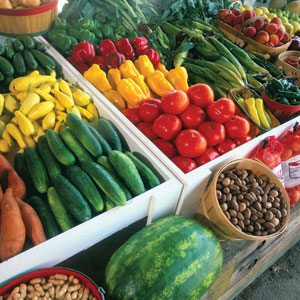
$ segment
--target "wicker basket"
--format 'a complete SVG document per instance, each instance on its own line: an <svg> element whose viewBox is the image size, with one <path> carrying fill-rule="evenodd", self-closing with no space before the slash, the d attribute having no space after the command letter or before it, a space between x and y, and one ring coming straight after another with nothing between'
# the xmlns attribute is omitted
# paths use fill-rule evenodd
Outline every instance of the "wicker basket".
<svg viewBox="0 0 300 300"><path fill-rule="evenodd" d="M299 80L300 80L300 69L298 69L292 66L285 62L286 59L291 56L296 56L300 58L300 52L298 51L285 51L279 55L277 60L276 63L277 66L283 69L284 73L289 77L296 78Z"/></svg>
<svg viewBox="0 0 300 300"><path fill-rule="evenodd" d="M277 55L287 50L290 46L291 42L285 44L279 47L272 48L262 44L247 36L241 32L230 26L218 19L217 24L220 30L233 42L241 47L245 47L245 50L250 51L254 51L259 52L264 54ZM253 17L255 18L248 19L244 25L245 26L250 23L255 21L256 19L260 18L265 19L262 17Z"/></svg>
<svg viewBox="0 0 300 300"><path fill-rule="evenodd" d="M48 3L42 6L33 8L21 9L0 9L0 33L4 35L15 35L26 34L37 35L42 33L46 31L51 25L53 21L57 15L57 8L58 0L53 0Z"/></svg>
<svg viewBox="0 0 300 300"><path fill-rule="evenodd" d="M215 231L219 238L227 240L251 240L260 241L276 237L282 233L286 227L288 223L290 215L290 205L287 193L284 187L279 179L270 169L260 162L245 158L243 159L239 159L231 162L222 167L218 172L216 172L211 182L202 198L198 209L198 213L206 217L213 225L213 230ZM276 184L280 189L287 207L288 215L284 218L282 228L275 233L267 236L256 236L244 233L236 228L226 217L221 208L217 199L216 191L217 179L223 171L237 167L237 169L243 169L252 170L254 174L261 175L261 174L268 175L271 182Z"/></svg>

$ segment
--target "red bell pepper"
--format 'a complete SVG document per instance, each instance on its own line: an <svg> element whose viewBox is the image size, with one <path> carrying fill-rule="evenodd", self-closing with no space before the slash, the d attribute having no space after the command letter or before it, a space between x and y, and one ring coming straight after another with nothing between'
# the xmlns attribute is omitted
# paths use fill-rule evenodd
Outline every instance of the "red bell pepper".
<svg viewBox="0 0 300 300"><path fill-rule="evenodd" d="M126 59L131 60L133 60L135 56L135 53L133 48L130 42L127 38L122 38L117 41L116 40L115 46L116 46L119 53L124 55Z"/></svg>
<svg viewBox="0 0 300 300"><path fill-rule="evenodd" d="M107 67L105 63L105 59L104 56L96 56L90 63L91 65L95 64L99 65L100 68L104 71L108 70L107 69Z"/></svg>
<svg viewBox="0 0 300 300"><path fill-rule="evenodd" d="M100 55L104 56L104 57L109 54L117 51L117 49L114 43L109 39L105 39L104 41L100 43L98 47L99 49Z"/></svg>
<svg viewBox="0 0 300 300"><path fill-rule="evenodd" d="M149 46L147 38L142 36L143 37L138 37L131 40L131 42L130 42L136 52L136 54L140 55L140 53L144 52L149 49Z"/></svg>
<svg viewBox="0 0 300 300"><path fill-rule="evenodd" d="M95 49L92 43L84 41L79 43L73 48L71 55L73 59L76 63L83 63L89 61L91 61L95 56Z"/></svg>
<svg viewBox="0 0 300 300"><path fill-rule="evenodd" d="M73 56L69 56L67 59L67 60L70 64L75 65L76 63L72 57Z"/></svg>
<svg viewBox="0 0 300 300"><path fill-rule="evenodd" d="M152 63L154 67L157 67L159 65L160 61L160 57L157 51L156 51L152 49L148 49L148 50L142 52L141 55L147 55L149 59Z"/></svg>
<svg viewBox="0 0 300 300"><path fill-rule="evenodd" d="M113 53L109 53L106 57L105 55L105 63L108 69L109 68L119 68L120 65L125 61L125 57L124 55L117 52L111 52Z"/></svg>
<svg viewBox="0 0 300 300"><path fill-rule="evenodd" d="M87 64L83 63L77 63L73 66L82 74L90 68Z"/></svg>

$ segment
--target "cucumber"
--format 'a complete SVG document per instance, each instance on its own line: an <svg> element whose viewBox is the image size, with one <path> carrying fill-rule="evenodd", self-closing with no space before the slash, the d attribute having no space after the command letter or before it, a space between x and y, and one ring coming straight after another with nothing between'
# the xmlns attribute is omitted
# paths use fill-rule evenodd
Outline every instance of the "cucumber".
<svg viewBox="0 0 300 300"><path fill-rule="evenodd" d="M30 50L34 49L35 47L35 43L34 39L27 35L23 35L25 36L19 36L17 40L21 41L23 44L25 49Z"/></svg>
<svg viewBox="0 0 300 300"><path fill-rule="evenodd" d="M62 231L66 231L70 229L75 225L65 207L59 197L54 187L50 187L47 191L47 197L49 206L52 212L57 223L61 229Z"/></svg>
<svg viewBox="0 0 300 300"><path fill-rule="evenodd" d="M23 41L18 40L20 39L15 39L13 43L14 49L16 52L20 52L20 53L24 51L24 46L22 42Z"/></svg>
<svg viewBox="0 0 300 300"><path fill-rule="evenodd" d="M105 138L110 145L113 150L117 150L122 151L122 143L120 138L117 132L108 120L101 118L96 123L95 127L100 134Z"/></svg>
<svg viewBox="0 0 300 300"><path fill-rule="evenodd" d="M25 50L24 53L24 60L26 65L28 69L32 71L38 69L39 66L37 62L32 54L29 50Z"/></svg>
<svg viewBox="0 0 300 300"><path fill-rule="evenodd" d="M89 125L88 125L91 132L96 138L98 142L101 146L103 151L103 154L108 155L111 150L112 152L112 149L109 144L103 137L93 126Z"/></svg>
<svg viewBox="0 0 300 300"><path fill-rule="evenodd" d="M134 155L133 153L129 152L125 152L126 156L128 156L132 161L135 165L144 182L148 189L154 188L160 184L160 180L159 179L150 168Z"/></svg>
<svg viewBox="0 0 300 300"><path fill-rule="evenodd" d="M8 59L12 59L15 53L13 43L13 39L11 38L6 38L5 41L6 56Z"/></svg>
<svg viewBox="0 0 300 300"><path fill-rule="evenodd" d="M95 185L91 179L85 171L84 171L79 167L75 165L73 166L67 167L66 172L66 176L71 182L82 194L88 202L91 207L95 212L99 212L103 211L104 207L103 199L102 198Z"/></svg>
<svg viewBox="0 0 300 300"><path fill-rule="evenodd" d="M138 171L135 165L130 158L129 158L123 153L119 151L115 150L112 150L109 155L109 159L113 166L116 170L119 175L124 181L129 189L134 195L138 195L143 193L146 191L144 185L144 184Z"/></svg>
<svg viewBox="0 0 300 300"><path fill-rule="evenodd" d="M54 130L50 129L47 133L46 136L49 148L54 156L61 164L66 165L73 165L75 162L75 158L74 156L63 143L59 137Z"/></svg>
<svg viewBox="0 0 300 300"><path fill-rule="evenodd" d="M15 71L14 72L14 68L10 62L5 58L0 56L0 70L4 75L6 77L11 77L13 76Z"/></svg>
<svg viewBox="0 0 300 300"><path fill-rule="evenodd" d="M115 180L120 186L124 193L125 193L127 201L131 199L132 197L131 193L130 192L126 186L123 181L119 176L107 157L105 156L100 156L97 161L100 165L106 169L113 177Z"/></svg>
<svg viewBox="0 0 300 300"><path fill-rule="evenodd" d="M38 155L35 149L31 147L26 147L24 150L24 159L29 173L36 189L39 193L44 193L47 191L49 184L49 180L47 172L44 165L42 161Z"/></svg>
<svg viewBox="0 0 300 300"><path fill-rule="evenodd" d="M52 178L53 184L57 193L62 200L63 198L63 202L66 208L74 218L80 222L84 222L90 219L92 215L91 210L88 204L81 194L73 184L67 179L61 175L57 175Z"/></svg>
<svg viewBox="0 0 300 300"><path fill-rule="evenodd" d="M5 46L2 44L0 44L0 56L4 56L5 54Z"/></svg>
<svg viewBox="0 0 300 300"><path fill-rule="evenodd" d="M84 148L73 134L69 128L63 128L60 133L63 141L66 145L77 158L81 163L85 161L92 161L92 159L88 152Z"/></svg>
<svg viewBox="0 0 300 300"><path fill-rule="evenodd" d="M44 230L47 237L47 238L51 238L61 233L58 226L53 216L49 206L48 203L41 198L36 196L34 196L30 198L25 201L32 206L36 211L40 218L43 225Z"/></svg>
<svg viewBox="0 0 300 300"><path fill-rule="evenodd" d="M48 145L47 139L44 135L40 137L38 141L38 147L39 153L45 165L49 175L51 179L53 176L61 174L61 169L60 165L53 155Z"/></svg>
<svg viewBox="0 0 300 300"><path fill-rule="evenodd" d="M25 62L23 58L22 54L17 52L13 57L12 62L15 69L15 71L16 75L20 75L20 76L25 74L26 73L26 69Z"/></svg>
<svg viewBox="0 0 300 300"><path fill-rule="evenodd" d="M108 211L116 207L115 203L111 200L105 195L104 202L105 200L105 211Z"/></svg>
<svg viewBox="0 0 300 300"><path fill-rule="evenodd" d="M78 118L75 114L71 113L67 116L66 122L73 134L77 137L80 142L86 149L90 153L95 157L99 157L102 153L102 148L100 144L98 142L95 136L91 133L87 124Z"/></svg>
<svg viewBox="0 0 300 300"><path fill-rule="evenodd" d="M35 58L42 67L47 70L55 70L56 66L56 64L54 60L45 54L37 50L31 50L32 53Z"/></svg>
<svg viewBox="0 0 300 300"><path fill-rule="evenodd" d="M125 205L126 203L126 196L119 185L114 179L112 175L104 168L98 164L94 162L86 162L82 164L82 166L83 170L91 177L102 191L117 205Z"/></svg>

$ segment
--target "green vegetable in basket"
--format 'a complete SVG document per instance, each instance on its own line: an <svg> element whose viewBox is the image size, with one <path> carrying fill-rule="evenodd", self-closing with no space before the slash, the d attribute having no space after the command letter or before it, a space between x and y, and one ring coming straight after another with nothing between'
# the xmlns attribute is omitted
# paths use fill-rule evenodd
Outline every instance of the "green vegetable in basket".
<svg viewBox="0 0 300 300"><path fill-rule="evenodd" d="M54 47L58 49L60 51L64 52L70 50L72 43L71 37L67 35L63 34L60 34L55 36L52 43Z"/></svg>
<svg viewBox="0 0 300 300"><path fill-rule="evenodd" d="M57 17L54 21L53 26L53 28L58 29L66 29L67 27L67 23L66 19Z"/></svg>
<svg viewBox="0 0 300 300"><path fill-rule="evenodd" d="M78 40L81 41L87 41L92 42L96 39L95 34L88 30L80 30L78 37Z"/></svg>

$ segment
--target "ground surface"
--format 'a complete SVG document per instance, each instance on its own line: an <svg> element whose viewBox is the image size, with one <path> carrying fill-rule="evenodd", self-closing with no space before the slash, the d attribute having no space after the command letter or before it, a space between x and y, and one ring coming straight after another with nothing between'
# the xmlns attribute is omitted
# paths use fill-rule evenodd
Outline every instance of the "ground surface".
<svg viewBox="0 0 300 300"><path fill-rule="evenodd" d="M233 300L296 300L300 299L300 242L283 255L272 267L267 270L259 277L238 296Z"/></svg>

